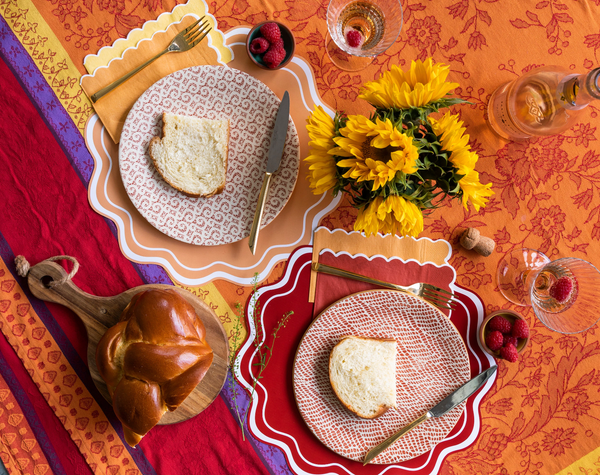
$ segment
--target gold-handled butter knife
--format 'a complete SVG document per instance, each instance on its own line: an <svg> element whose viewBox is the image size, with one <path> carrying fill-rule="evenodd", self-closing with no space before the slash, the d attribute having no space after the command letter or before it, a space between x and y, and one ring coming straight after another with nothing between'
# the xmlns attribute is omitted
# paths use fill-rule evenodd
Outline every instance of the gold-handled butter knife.
<svg viewBox="0 0 600 475"><path fill-rule="evenodd" d="M401 437L420 424L433 417L441 417L456 407L484 385L487 380L496 372L498 366L494 365L474 378L467 382L448 396L435 406L417 419L386 439L368 452L363 461L364 466L386 449L397 441Z"/></svg>
<svg viewBox="0 0 600 475"><path fill-rule="evenodd" d="M261 222L265 204L265 200L268 192L272 175L278 170L283 154L287 133L289 118L290 103L288 91L286 91L280 104L277 114L269 148L267 166L260 193L253 221L249 239L249 246L252 254L255 254Z"/></svg>

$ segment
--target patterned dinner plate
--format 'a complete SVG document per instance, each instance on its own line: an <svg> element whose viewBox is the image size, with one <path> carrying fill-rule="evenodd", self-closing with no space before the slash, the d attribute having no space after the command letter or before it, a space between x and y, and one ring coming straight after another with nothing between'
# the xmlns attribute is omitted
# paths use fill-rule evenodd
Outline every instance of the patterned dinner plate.
<svg viewBox="0 0 600 475"><path fill-rule="evenodd" d="M361 461L369 450L404 426L419 417L470 378L470 371L467 349L458 331L448 318L437 309L421 299L401 292L385 290L375 290L354 294L337 302L322 312L306 331L297 350L293 374L294 393L299 410L308 427L322 443L335 452L351 460ZM397 410L389 410L379 418L367 420L354 415L345 409L334 394L330 384L328 372L329 356L332 349L346 335L395 339L397 343L396 378ZM445 438L457 422L464 409L465 402L442 417L430 419L411 431L373 460L374 464L388 464L401 462L418 456L428 451Z"/></svg>
<svg viewBox="0 0 600 475"><path fill-rule="evenodd" d="M232 243L249 236L256 206L266 167L269 145L280 100L266 85L246 73L223 66L197 66L178 71L157 82L142 94L129 113L124 125L119 147L119 164L122 179L129 198L140 213L149 223L168 236L184 242L199 245L218 245ZM155 169L147 151L150 140L162 133L162 113L166 112L211 119L230 119L228 164L225 190L221 194L208 198L191 198L179 192L166 183ZM298 175L300 146L296 129L290 116L284 152L279 170L273 175L262 221L262 227L268 225L282 210L293 191Z"/></svg>

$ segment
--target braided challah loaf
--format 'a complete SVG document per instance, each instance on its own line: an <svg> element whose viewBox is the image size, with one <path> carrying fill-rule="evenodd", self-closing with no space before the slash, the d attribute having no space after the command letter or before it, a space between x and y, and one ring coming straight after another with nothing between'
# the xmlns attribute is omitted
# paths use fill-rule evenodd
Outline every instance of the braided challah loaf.
<svg viewBox="0 0 600 475"><path fill-rule="evenodd" d="M194 389L207 372L213 360L213 351L205 340L205 328L192 306L174 290L153 289L137 293L123 312L119 323L108 329L97 345L96 358L98 370L108 387L116 415L123 424L126 442L135 447L144 435L157 424L165 412L175 410Z"/></svg>

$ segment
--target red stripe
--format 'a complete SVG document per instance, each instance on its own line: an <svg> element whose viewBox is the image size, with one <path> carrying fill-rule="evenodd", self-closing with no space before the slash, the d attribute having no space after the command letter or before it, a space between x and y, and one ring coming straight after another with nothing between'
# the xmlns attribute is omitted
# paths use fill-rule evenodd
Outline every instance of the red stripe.
<svg viewBox="0 0 600 475"><path fill-rule="evenodd" d="M85 291L99 296L111 296L143 283L131 263L122 255L118 243L104 219L90 208L87 198L87 191L54 137L6 64L0 61L0 133L4 145L0 149L0 206L1 212L0 231L14 253L24 255L32 265L54 255L72 255L82 264L73 282ZM145 437L141 446L158 473L168 475L180 473L180 466L202 467L199 473L269 473L248 441L242 443L240 431L222 399L218 399L200 415L182 424L158 427ZM61 455L80 467L81 454L61 445L73 445L33 384L16 356L11 350L9 355L5 354L23 386L37 406L47 432L52 435L59 433L55 443L60 445ZM59 305L46 304L51 312L85 362L87 340L83 326L72 312ZM88 473L80 468L70 470L68 461L63 461L67 473ZM6 352L6 342L0 339L0 348Z"/></svg>
<svg viewBox="0 0 600 475"><path fill-rule="evenodd" d="M186 471L181 468L186 466L190 473L204 474L259 475L270 474L253 449L249 440L242 441L241 430L229 412L222 398L219 397L201 414L187 421L173 425L156 426L142 439L140 446L159 475L180 475Z"/></svg>
<svg viewBox="0 0 600 475"><path fill-rule="evenodd" d="M0 148L0 192L2 196L0 231L15 254L23 254L33 264L56 255L72 255L82 264L74 281L80 288L95 295L110 296L143 283L133 266L121 253L118 243L104 218L94 212L88 204L87 191L61 148L18 82L4 62L0 62L0 133L3 142ZM83 326L73 314L57 306L52 306L51 311L84 360L86 352ZM85 154L89 154L87 150L80 150Z"/></svg>
<svg viewBox="0 0 600 475"><path fill-rule="evenodd" d="M7 65L0 60L0 135L2 142L0 149L0 177L1 209L0 231L15 254L22 254L33 264L52 256L62 254L73 255L83 265L74 280L83 290L104 295L116 294L131 286L142 284L141 279L129 263L121 254L117 243L104 219L92 211L87 202L87 192L59 145ZM4 338L0 338L0 350L35 408L45 431L50 437L66 473L81 474L91 473L87 464L23 367L21 362ZM48 304L50 310L85 362L87 340L84 327L73 313L61 306ZM98 279L98 275L115 275L112 279Z"/></svg>

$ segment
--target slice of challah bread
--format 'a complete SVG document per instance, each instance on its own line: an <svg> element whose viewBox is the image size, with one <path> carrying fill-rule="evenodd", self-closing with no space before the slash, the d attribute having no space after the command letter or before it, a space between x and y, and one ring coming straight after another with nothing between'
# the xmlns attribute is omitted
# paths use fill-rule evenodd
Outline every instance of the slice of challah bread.
<svg viewBox="0 0 600 475"><path fill-rule="evenodd" d="M228 156L229 120L215 120L183 116L165 112L163 116L163 128L162 139L154 136L149 145L149 153L155 167L164 180L174 188L191 197L209 197L222 192L225 186Z"/></svg>
<svg viewBox="0 0 600 475"><path fill-rule="evenodd" d="M370 419L378 417L385 413L389 408L396 407L396 341L392 339L379 339L351 336L345 336L332 350L329 361L329 376L332 387L337 397L346 408L360 417Z"/></svg>

